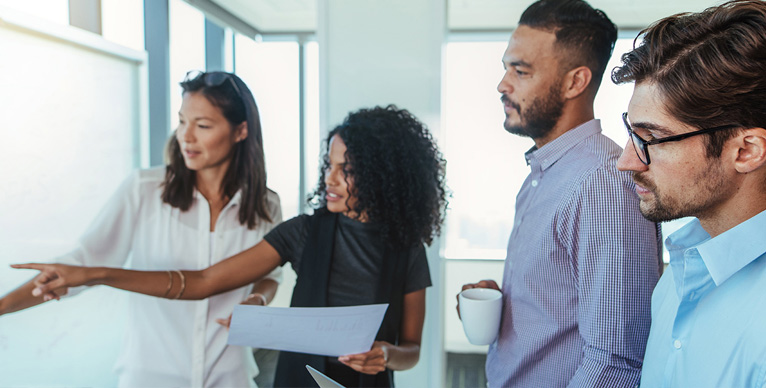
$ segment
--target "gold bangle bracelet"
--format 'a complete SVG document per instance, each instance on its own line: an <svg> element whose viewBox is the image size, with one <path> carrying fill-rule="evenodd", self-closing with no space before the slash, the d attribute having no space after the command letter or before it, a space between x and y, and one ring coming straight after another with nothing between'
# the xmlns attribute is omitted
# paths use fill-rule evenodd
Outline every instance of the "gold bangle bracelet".
<svg viewBox="0 0 766 388"><path fill-rule="evenodd" d="M185 281L185 277L183 273L180 270L176 270L174 271L178 273L181 280L181 287L178 294L172 299L180 299L180 298L185 290L185 285L186 287Z"/></svg>
<svg viewBox="0 0 766 388"><path fill-rule="evenodd" d="M169 270L165 271L167 272L169 279L168 285L166 290L162 297L165 298L167 297L172 288L173 284L173 279L172 272Z"/></svg>

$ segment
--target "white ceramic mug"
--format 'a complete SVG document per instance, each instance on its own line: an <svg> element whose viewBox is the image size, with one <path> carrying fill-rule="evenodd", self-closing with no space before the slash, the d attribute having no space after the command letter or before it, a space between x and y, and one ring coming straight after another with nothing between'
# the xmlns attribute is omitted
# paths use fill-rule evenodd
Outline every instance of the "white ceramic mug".
<svg viewBox="0 0 766 388"><path fill-rule="evenodd" d="M491 344L496 338L498 334L502 310L502 293L497 290L486 288L475 288L462 291L459 295L459 308L464 330L469 342L475 345L484 345Z"/></svg>

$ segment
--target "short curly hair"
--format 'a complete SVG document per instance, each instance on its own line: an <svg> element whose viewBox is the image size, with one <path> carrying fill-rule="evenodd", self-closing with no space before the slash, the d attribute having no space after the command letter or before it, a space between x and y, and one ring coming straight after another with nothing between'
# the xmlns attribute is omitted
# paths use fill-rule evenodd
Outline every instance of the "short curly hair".
<svg viewBox="0 0 766 388"><path fill-rule="evenodd" d="M345 175L353 178L353 194L357 200L352 210L358 214L365 214L369 222L381 225L383 239L395 248L406 249L418 243L430 244L440 233L448 202L445 181L445 161L426 127L408 111L389 104L389 106L360 110L352 113L328 135L325 144L327 151L332 138L337 134L347 146L345 156L347 163ZM325 152L317 188L310 198L310 203L319 208L326 206L326 186L324 180L330 165L328 152Z"/></svg>

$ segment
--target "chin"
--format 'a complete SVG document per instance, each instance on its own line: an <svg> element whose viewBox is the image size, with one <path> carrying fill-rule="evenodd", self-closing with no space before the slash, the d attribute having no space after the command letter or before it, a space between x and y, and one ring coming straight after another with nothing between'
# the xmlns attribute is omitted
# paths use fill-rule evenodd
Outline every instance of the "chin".
<svg viewBox="0 0 766 388"><path fill-rule="evenodd" d="M339 204L335 203L331 203L327 202L327 208L329 212L336 213L343 213L347 211L347 210L346 206Z"/></svg>

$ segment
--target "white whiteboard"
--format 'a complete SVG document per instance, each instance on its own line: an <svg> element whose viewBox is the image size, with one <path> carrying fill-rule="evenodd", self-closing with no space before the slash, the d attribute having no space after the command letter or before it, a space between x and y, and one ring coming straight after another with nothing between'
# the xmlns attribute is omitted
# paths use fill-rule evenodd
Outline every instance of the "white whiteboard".
<svg viewBox="0 0 766 388"><path fill-rule="evenodd" d="M0 135L0 296L31 278L32 272L12 270L6 264L36 260L47 261L69 250L112 192L130 171L140 165L146 129L146 55L108 43L98 36L69 26L61 26L0 8ZM114 386L116 382L112 368L121 347L125 298L121 292L98 287L66 301L48 303L29 310L0 317L0 386Z"/></svg>

